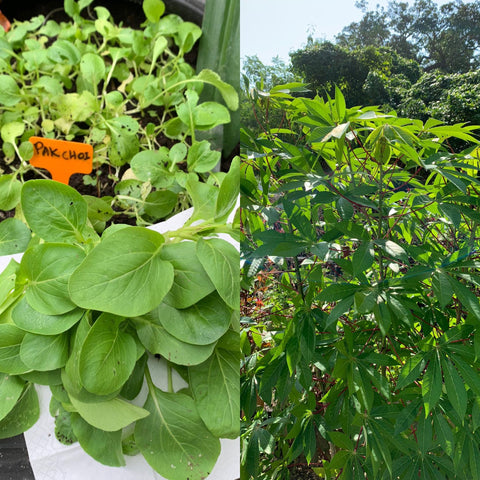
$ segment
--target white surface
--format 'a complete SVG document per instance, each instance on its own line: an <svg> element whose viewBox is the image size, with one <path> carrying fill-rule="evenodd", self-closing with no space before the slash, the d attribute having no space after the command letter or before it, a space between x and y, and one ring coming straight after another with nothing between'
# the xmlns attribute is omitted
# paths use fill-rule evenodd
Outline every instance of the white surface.
<svg viewBox="0 0 480 480"><path fill-rule="evenodd" d="M78 443L68 446L61 444L56 438L54 432L54 419L49 412L49 404L51 396L49 388L37 385L36 389L39 396L40 406L40 420L24 434L34 475L36 480L148 480L165 480L152 469L141 455L132 456L125 456L126 467L108 467L97 462L84 452ZM234 480L239 478L240 464L240 439L235 440L221 439L221 453L214 468L207 480ZM148 228L162 233L180 228L191 216L193 209L189 209L175 216L164 222L154 225ZM164 365L159 364L152 369L152 378L155 384L160 388L166 389L165 377L163 373ZM0 256L0 272L4 270L11 260L21 261L22 253L8 256ZM183 380L178 376L174 376L174 387L176 391L184 385ZM141 392L135 402L142 406L146 393ZM238 243L229 238L226 234L223 238L238 247Z"/></svg>

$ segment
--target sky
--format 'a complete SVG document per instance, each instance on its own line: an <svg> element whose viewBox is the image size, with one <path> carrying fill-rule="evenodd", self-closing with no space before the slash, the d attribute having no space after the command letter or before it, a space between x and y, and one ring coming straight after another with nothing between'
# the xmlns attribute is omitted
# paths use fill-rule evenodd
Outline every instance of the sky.
<svg viewBox="0 0 480 480"><path fill-rule="evenodd" d="M297 50L305 45L309 34L315 39L334 40L335 35L339 33L343 27L362 18L362 12L354 6L355 0L240 0L241 6L241 57L257 55L264 64L270 64L273 57L278 56L287 63L289 62L289 52ZM388 6L388 0L369 0L369 10L375 9L376 5ZM446 3L452 0L436 0L439 5ZM405 0L412 5L414 0Z"/></svg>

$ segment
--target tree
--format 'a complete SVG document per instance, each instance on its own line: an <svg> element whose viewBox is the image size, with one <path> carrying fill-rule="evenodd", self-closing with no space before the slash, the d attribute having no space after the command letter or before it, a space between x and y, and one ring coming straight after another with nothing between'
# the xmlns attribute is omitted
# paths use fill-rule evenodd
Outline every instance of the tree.
<svg viewBox="0 0 480 480"><path fill-rule="evenodd" d="M348 105L357 105L392 104L389 93L392 89L390 83L398 84L399 79L406 88L418 80L421 74L420 66L413 60L404 58L388 47L378 47L368 46L360 48L352 49L328 42L317 43L299 50L291 54L292 69L310 85L313 91L317 91L322 94L327 93L332 96L336 85L341 88ZM374 78L377 86L379 81L383 84L377 91L373 84Z"/></svg>
<svg viewBox="0 0 480 480"><path fill-rule="evenodd" d="M480 4L478 0L467 4L457 1L440 6L432 0L417 0L410 6L405 2L392 0L387 9L380 7L373 11L366 11L362 19L345 27L337 37L338 44L351 49L369 46L389 46L405 58L416 59L428 72L437 69L445 73L465 72L475 68L478 62L478 49L480 45Z"/></svg>

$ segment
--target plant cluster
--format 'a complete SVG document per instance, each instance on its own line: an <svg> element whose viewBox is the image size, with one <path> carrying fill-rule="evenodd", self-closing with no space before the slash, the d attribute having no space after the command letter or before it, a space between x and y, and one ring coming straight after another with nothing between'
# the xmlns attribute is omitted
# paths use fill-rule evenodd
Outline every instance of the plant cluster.
<svg viewBox="0 0 480 480"><path fill-rule="evenodd" d="M138 225L153 223L189 206L189 200L185 193L185 184L193 179L204 182L222 157L207 140L197 139L199 133L230 122L230 111L238 108L238 97L233 87L223 82L218 74L207 68L196 74L194 68L185 59L202 33L199 27L174 15L164 15L165 5L159 0L145 0L143 4L146 20L140 29L115 25L106 7L96 7L93 18L84 18L81 14L93 0L65 0L65 12L72 20L60 23L40 15L24 22L14 22L8 34L0 29L0 131L3 142L3 173L0 177L0 209L10 211L19 205L21 187L24 180L46 175L27 163L34 153L29 138L35 136L84 142L94 145L94 170L91 176L84 176L84 183L96 185L98 197L107 183L112 184L113 190L102 198L86 197L91 209L100 212L99 229L119 211L134 218ZM225 103L198 100L205 84L218 90Z"/></svg>
<svg viewBox="0 0 480 480"><path fill-rule="evenodd" d="M238 250L218 234L236 235L236 227L228 221L238 200L238 158L219 187L192 182L193 214L182 228L162 234L144 227L116 224L106 229L100 238L88 217L88 203L74 188L49 180L32 180L25 183L21 192L21 206L26 224L15 218L0 223L0 253L4 254L12 247L27 246L19 264L13 259L0 276L0 438L8 438L29 429L38 420L39 410L35 384L49 385L52 395L49 412L56 417L56 437L67 444L78 440L84 450L97 461L110 466L125 466L124 454L142 454L154 470L169 480L202 479L210 473L220 452L219 438L236 438L239 433L239 391ZM151 372L158 360L160 356L167 364L162 389ZM175 392L172 381L173 369L185 380L187 387Z"/></svg>
<svg viewBox="0 0 480 480"><path fill-rule="evenodd" d="M300 84L277 86L269 92L269 109L283 112L283 128L264 128L261 136L242 131L243 161L241 171L242 213L242 297L258 300L242 305L241 349L243 353L241 389L242 429L242 479L288 479L294 466L308 465L324 479L479 479L480 469L477 452L480 444L480 347L479 258L479 143L475 134L478 127L398 117L394 112L385 113L377 108L347 108L342 93L337 88L333 99L299 97ZM457 138L469 146L459 154L451 149L448 142ZM264 286L278 290L274 294L261 291Z"/></svg>

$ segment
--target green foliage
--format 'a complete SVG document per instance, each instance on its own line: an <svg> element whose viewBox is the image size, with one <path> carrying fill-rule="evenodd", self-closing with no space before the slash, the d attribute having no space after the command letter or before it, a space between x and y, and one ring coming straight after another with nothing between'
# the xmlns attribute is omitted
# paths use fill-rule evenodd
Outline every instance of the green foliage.
<svg viewBox="0 0 480 480"><path fill-rule="evenodd" d="M241 172L242 210L242 322L241 345L243 353L241 391L242 427L242 479L290 478L289 466L306 463L326 479L476 478L479 416L478 397L480 393L479 331L480 316L478 262L479 220L477 212L479 188L476 127L399 117L374 107L348 107L338 87L333 98L306 98L289 95L286 88L270 91L271 107L285 111L290 131L268 130L258 136L242 131L244 158ZM463 141L468 148L454 154L448 143L453 140Z"/></svg>
<svg viewBox="0 0 480 480"><path fill-rule="evenodd" d="M214 145L204 140L202 148L210 153L208 162L196 161L197 137L199 131L206 135L231 123L231 112L238 110L238 95L234 86L227 84L212 68L219 68L224 57L198 71L186 59L203 32L200 27L173 14L164 15L165 6L161 0L145 0L143 7L146 19L139 29L116 25L106 7L96 7L92 18L86 15L85 8L92 2L65 0L65 11L71 21L58 22L39 16L25 22L13 22L10 32L0 31L0 133L3 141L2 167L0 173L0 209L11 210L19 206L19 194L22 183L29 178L46 178L45 173L28 164L34 152L29 140L33 136L82 142L93 146L93 173L84 177L85 184L96 185L99 193L108 184L116 191L102 199L99 215L93 227L100 233L116 215L127 214L137 225L149 225L183 210L192 204L184 187L188 179L207 180L212 169L220 162L222 143ZM199 100L203 89L209 87L212 98ZM148 165L137 167L144 154L150 155ZM230 21L233 27L238 19L238 12L233 12Z"/></svg>
<svg viewBox="0 0 480 480"><path fill-rule="evenodd" d="M13 260L0 276L0 437L5 438L24 432L36 422L39 412L35 383L49 386L52 393L51 412L56 418L56 437L67 444L78 441L83 449L97 461L110 466L124 466L123 449L130 454L140 452L151 466L164 477L171 480L200 479L209 474L220 452L220 438L234 438L239 435L238 407L239 389L238 299L239 295L238 250L218 234L239 237L230 219L238 199L222 190L222 182L238 184L239 162L237 157L232 163L231 171L217 175L218 185L192 181L192 187L208 187L209 201L194 197L194 215L178 230L161 233L141 227L116 224L97 235L89 219L87 201L71 187L49 180L30 180L23 185L20 196L25 223L15 219L3 222L10 230L0 229L0 246L4 252L25 244L26 250L19 264ZM160 390L150 373L157 360L154 355L164 356L166 391ZM188 383L181 393L174 391L172 375L174 369ZM145 383L148 391L147 400L138 397Z"/></svg>
<svg viewBox="0 0 480 480"><path fill-rule="evenodd" d="M389 2L387 9L379 6L373 11L367 11L359 22L353 23L343 29L342 33L336 37L339 45L353 49L366 46L391 47L403 57L416 60L427 70L437 69L445 73L465 72L474 68L478 61L478 23L480 16L480 5L476 2L450 2L440 6L432 0L417 0L410 5L400 1Z"/></svg>

